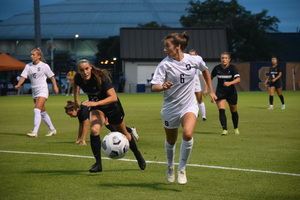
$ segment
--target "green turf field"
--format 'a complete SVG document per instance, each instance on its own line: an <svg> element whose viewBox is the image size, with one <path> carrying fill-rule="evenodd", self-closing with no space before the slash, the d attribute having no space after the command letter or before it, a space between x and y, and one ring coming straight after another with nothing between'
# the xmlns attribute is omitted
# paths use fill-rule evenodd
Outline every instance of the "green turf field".
<svg viewBox="0 0 300 200"><path fill-rule="evenodd" d="M147 168L143 172L139 168L131 151L123 160L117 160L103 159L103 173L90 174L88 170L94 162L88 141L88 146L80 146L74 143L76 139L78 123L77 119L71 118L64 113L64 107L67 100L72 100L71 97L51 95L46 105L47 110L58 132L56 136L48 137L43 136L47 133L46 124L42 122L38 138L27 138L26 133L33 129L33 104L31 96L10 96L0 97L0 195L0 200L13 199L47 200L58 199L93 199L109 200L120 199L156 200L193 199L215 200L222 199L266 199L270 200L279 199L300 199L300 100L300 92L284 91L286 110L280 110L280 102L278 96L274 97L274 110L268 111L268 92L239 92L240 135L234 135L230 112L226 110L229 136L221 136L221 132L216 105L205 99L207 114L207 121L203 122L199 119L194 135L194 146L187 170L188 183L184 186L177 183L168 183L165 179L165 167L164 134L161 122L160 112L162 101L162 94L119 94L120 98L126 113L126 122L128 126L136 126L141 139L137 144L147 162ZM179 156L180 138L177 143L176 156L176 163ZM104 126L101 138L109 131ZM79 100L86 100L86 96L82 95Z"/></svg>

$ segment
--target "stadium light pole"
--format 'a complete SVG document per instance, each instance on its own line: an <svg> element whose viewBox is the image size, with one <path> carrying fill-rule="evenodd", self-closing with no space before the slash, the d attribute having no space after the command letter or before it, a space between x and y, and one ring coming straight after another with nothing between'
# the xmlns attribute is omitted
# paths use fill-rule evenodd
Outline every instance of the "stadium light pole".
<svg viewBox="0 0 300 200"><path fill-rule="evenodd" d="M74 44L74 50L75 58L77 58L77 39L79 38L79 34L75 34L75 38L74 41L75 39Z"/></svg>
<svg viewBox="0 0 300 200"><path fill-rule="evenodd" d="M36 49L37 47L41 47L41 36L40 19L40 4L39 0L34 0L34 15L35 37L35 45Z"/></svg>

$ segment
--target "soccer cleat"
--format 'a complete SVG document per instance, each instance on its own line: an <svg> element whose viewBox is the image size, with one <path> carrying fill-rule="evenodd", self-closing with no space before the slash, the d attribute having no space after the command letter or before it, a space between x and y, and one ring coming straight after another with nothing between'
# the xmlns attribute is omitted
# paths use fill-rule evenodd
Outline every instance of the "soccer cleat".
<svg viewBox="0 0 300 200"><path fill-rule="evenodd" d="M282 105L281 109L284 110L285 108L285 104L282 104Z"/></svg>
<svg viewBox="0 0 300 200"><path fill-rule="evenodd" d="M133 127L131 128L132 132L131 134L135 139L137 142L139 139L139 135L138 135L135 127Z"/></svg>
<svg viewBox="0 0 300 200"><path fill-rule="evenodd" d="M234 131L236 135L240 134L239 130L238 129L237 127L235 130L234 128Z"/></svg>
<svg viewBox="0 0 300 200"><path fill-rule="evenodd" d="M273 105L269 105L271 106L267 109L269 110L273 110L274 109Z"/></svg>
<svg viewBox="0 0 300 200"><path fill-rule="evenodd" d="M202 118L202 121L206 121L206 118Z"/></svg>
<svg viewBox="0 0 300 200"><path fill-rule="evenodd" d="M27 137L28 136L33 138L38 137L37 133L31 132L32 133L27 133Z"/></svg>
<svg viewBox="0 0 300 200"><path fill-rule="evenodd" d="M146 167L146 163L144 159L139 151L135 152L134 154L138 162L138 164L141 170L144 170Z"/></svg>
<svg viewBox="0 0 300 200"><path fill-rule="evenodd" d="M174 165L170 166L167 166L166 174L166 178L168 182L174 182L175 180Z"/></svg>
<svg viewBox="0 0 300 200"><path fill-rule="evenodd" d="M220 134L223 136L225 136L229 133L228 132L227 130L222 130L224 131Z"/></svg>
<svg viewBox="0 0 300 200"><path fill-rule="evenodd" d="M101 163L97 162L94 164L93 165L89 170L89 172L94 173L98 172L102 172L102 167Z"/></svg>
<svg viewBox="0 0 300 200"><path fill-rule="evenodd" d="M178 173L178 183L181 184L186 184L187 182L186 173L185 169L181 169L183 170L179 170Z"/></svg>
<svg viewBox="0 0 300 200"><path fill-rule="evenodd" d="M57 133L55 129L49 131L48 132L45 136L51 136L56 134Z"/></svg>

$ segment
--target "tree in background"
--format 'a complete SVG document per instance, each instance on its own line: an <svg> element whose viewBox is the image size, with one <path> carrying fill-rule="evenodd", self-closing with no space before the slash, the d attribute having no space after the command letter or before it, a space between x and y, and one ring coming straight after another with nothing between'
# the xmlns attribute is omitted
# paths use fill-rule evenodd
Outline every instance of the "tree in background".
<svg viewBox="0 0 300 200"><path fill-rule="evenodd" d="M169 27L164 25L160 25L155 21L151 21L151 22L144 24L138 24L138 26L136 27L143 28L152 28L165 27Z"/></svg>
<svg viewBox="0 0 300 200"><path fill-rule="evenodd" d="M269 60L272 55L279 53L280 49L279 44L273 40L268 36L268 32L278 32L278 27L279 19L276 17L267 16L267 10L263 10L259 13L253 14L242 6L238 4L237 0L233 0L226 2L219 0L207 0L203 2L199 1L194 2L190 0L191 7L186 9L189 14L180 18L181 24L185 27L200 27L207 28L222 27L226 28L227 35L228 49L232 56L237 61L262 61Z"/></svg>

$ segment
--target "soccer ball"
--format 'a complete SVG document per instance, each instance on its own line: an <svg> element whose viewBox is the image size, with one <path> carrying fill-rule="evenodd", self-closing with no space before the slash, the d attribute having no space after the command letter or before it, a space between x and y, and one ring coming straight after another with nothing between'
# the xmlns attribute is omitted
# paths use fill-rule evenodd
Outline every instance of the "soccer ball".
<svg viewBox="0 0 300 200"><path fill-rule="evenodd" d="M103 139L101 147L102 150L107 157L114 159L122 158L123 157L127 154L129 147L129 142L125 135L119 132L112 132L108 134L103 138Z"/></svg>

